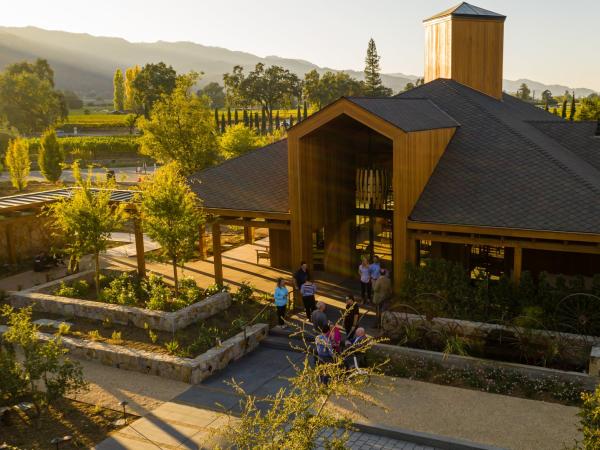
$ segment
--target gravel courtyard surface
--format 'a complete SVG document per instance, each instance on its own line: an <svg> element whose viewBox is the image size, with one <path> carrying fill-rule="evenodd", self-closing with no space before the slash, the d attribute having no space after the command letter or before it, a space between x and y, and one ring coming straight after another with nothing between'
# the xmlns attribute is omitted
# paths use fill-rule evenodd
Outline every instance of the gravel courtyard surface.
<svg viewBox="0 0 600 450"><path fill-rule="evenodd" d="M439 385L406 379L383 377L373 379L373 385L369 389L371 400L379 406L356 401L359 413L353 412L349 402L345 400L337 400L336 405L359 421L374 425L378 424L457 438L504 448L524 450L548 450L570 448L576 439L581 440L582 436L578 430L578 408L556 404Z"/></svg>

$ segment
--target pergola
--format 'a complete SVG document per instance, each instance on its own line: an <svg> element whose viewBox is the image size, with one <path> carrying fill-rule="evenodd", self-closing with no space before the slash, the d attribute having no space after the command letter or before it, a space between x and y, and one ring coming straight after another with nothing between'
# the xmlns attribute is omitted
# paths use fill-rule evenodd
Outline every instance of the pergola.
<svg viewBox="0 0 600 450"><path fill-rule="evenodd" d="M1 220L11 221L15 222L25 211L39 211L46 205L71 196L73 191L78 188L71 187L32 193L19 194L0 198L0 212ZM145 275L145 267L144 248L142 227L139 218L133 213L134 234L136 247L138 274ZM134 202L134 196L140 191L132 190L121 190L116 189L111 190L110 201L114 203L125 203L128 211L135 212L137 209ZM8 258L11 263L16 263L16 259L17 251L14 247L14 239L12 239L13 223L9 223L6 229L6 238L8 246ZM102 190L97 188L91 188L92 193L93 192Z"/></svg>

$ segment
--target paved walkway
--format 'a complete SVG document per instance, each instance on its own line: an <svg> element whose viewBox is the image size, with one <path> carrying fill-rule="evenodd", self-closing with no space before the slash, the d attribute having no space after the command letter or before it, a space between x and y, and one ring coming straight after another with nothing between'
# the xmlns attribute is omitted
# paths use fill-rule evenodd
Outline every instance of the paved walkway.
<svg viewBox="0 0 600 450"><path fill-rule="evenodd" d="M99 450L134 449L195 449L214 448L216 444L226 445L218 435L218 431L224 427L235 422L240 411L240 398L226 382L233 378L245 388L247 392L260 397L275 393L282 387L289 386L285 378L294 374L291 362L297 362L304 358L302 354L260 347L251 354L234 363L223 371L208 379L199 385L193 386L170 401L158 407L149 414L117 432L96 447ZM434 450L433 447L421 446L408 442L356 431L350 434L348 443L350 449L399 449ZM327 431L326 435L331 435L332 431Z"/></svg>

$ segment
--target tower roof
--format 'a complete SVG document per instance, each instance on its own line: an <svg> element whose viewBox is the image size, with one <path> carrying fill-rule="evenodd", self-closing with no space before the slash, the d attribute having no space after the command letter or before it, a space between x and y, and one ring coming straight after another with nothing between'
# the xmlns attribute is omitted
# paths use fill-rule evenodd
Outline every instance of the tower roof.
<svg viewBox="0 0 600 450"><path fill-rule="evenodd" d="M424 22L448 16L459 17L465 17L483 19L500 20L505 21L506 16L463 2L459 4L424 20Z"/></svg>

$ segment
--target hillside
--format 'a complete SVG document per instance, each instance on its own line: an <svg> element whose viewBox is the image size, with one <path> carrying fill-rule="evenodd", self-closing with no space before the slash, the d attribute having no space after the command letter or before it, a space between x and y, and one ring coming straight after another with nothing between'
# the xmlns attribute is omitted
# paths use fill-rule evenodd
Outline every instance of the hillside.
<svg viewBox="0 0 600 450"><path fill-rule="evenodd" d="M56 85L62 89L68 88L84 95L99 95L108 99L112 96L112 77L116 67L126 68L135 64L143 65L149 62L163 61L172 65L179 73L193 70L205 73L201 84L213 81L222 82L223 73L229 72L234 65L241 65L249 69L259 62L269 65L275 64L280 65L301 76L312 69L317 69L320 73L331 69L319 67L308 61L271 56L262 58L253 54L216 47L212 47L190 42L175 42L133 43L120 38L91 36L87 34L53 31L32 27L17 28L13 27L0 27L0 69L8 64L26 59L31 60L38 57L47 59L55 70ZM414 81L418 76L394 73L381 75L384 83L396 92L402 90L409 81ZM548 86L529 80L524 81L539 94L548 87L556 96L565 92L566 86ZM523 80L510 81L504 80L505 89L510 92L514 92ZM587 95L594 91L587 89L576 89L576 95ZM358 79L362 79L362 72L347 70L350 75Z"/></svg>

